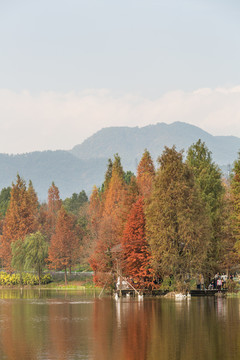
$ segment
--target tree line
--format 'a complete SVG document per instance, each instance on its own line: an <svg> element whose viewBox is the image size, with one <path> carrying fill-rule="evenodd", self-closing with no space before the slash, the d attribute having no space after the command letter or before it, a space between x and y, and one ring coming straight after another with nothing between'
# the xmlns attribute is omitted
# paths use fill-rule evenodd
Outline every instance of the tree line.
<svg viewBox="0 0 240 360"><path fill-rule="evenodd" d="M3 189L0 195L1 230L0 247L1 266L8 271L17 270L21 272L26 268L35 269L39 276L39 282L44 267L65 271L65 282L67 270L80 263L89 264L94 272L95 284L112 286L118 276L126 277L136 288L150 288L157 287L167 279L174 279L179 285L199 274L210 277L219 271L234 271L239 263L240 244L240 158L235 162L230 179L225 179L217 165L212 160L211 153L200 139L189 148L186 157L174 147L170 148L166 147L157 161L159 167L155 169L150 153L145 150L137 168L136 176L129 171L124 173L119 155L115 155L113 160L109 159L104 181L101 187L94 187L89 200L84 191L62 201L58 189L53 182L48 192L48 200L46 204L39 204L36 193L30 181L28 186L18 174L16 182L11 188Z"/></svg>
<svg viewBox="0 0 240 360"><path fill-rule="evenodd" d="M68 198L63 201L60 199L59 190L53 182L48 191L48 202L40 205L31 180L28 186L21 177L17 175L16 183L13 183L11 188L3 189L0 196L0 203L2 204L1 221L0 255L2 268L9 272L17 270L21 273L26 269L33 269L37 272L40 282L42 271L46 266L50 269L65 270L65 282L67 282L66 271L79 262L81 250L81 243L83 235L83 227L78 223L82 218L76 215L77 210L88 201L87 194L83 191L79 194L73 194L72 198Z"/></svg>
<svg viewBox="0 0 240 360"><path fill-rule="evenodd" d="M158 169L155 168L150 154L146 149L137 168L136 178L133 174L128 184L125 179L119 156L115 156L114 161L109 161L104 183L101 189L94 189L90 198L89 209L89 223L91 243L93 247L90 254L90 263L94 271L95 283L102 284L113 281L113 273L127 277L133 283L135 287L151 289L160 285L164 280L173 280L180 286L200 274L210 279L216 272L222 271L226 272L235 271L239 262L240 208L240 158L235 162L231 179L224 179L218 166L212 160L211 153L201 139L189 148L185 159L182 151L177 151L175 147L170 148L166 147L158 160Z"/></svg>

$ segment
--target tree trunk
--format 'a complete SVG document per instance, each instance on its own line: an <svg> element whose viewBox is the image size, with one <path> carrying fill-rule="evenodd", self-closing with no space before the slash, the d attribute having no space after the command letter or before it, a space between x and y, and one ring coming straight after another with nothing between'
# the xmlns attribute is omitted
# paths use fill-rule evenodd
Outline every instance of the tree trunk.
<svg viewBox="0 0 240 360"><path fill-rule="evenodd" d="M41 271L40 266L38 270L39 284L39 288L41 285Z"/></svg>
<svg viewBox="0 0 240 360"><path fill-rule="evenodd" d="M22 271L20 271L20 285L22 288L23 284Z"/></svg>
<svg viewBox="0 0 240 360"><path fill-rule="evenodd" d="M65 285L67 285L67 269L65 265Z"/></svg>
<svg viewBox="0 0 240 360"><path fill-rule="evenodd" d="M71 276L72 271L71 270L71 265L69 268L69 273Z"/></svg>

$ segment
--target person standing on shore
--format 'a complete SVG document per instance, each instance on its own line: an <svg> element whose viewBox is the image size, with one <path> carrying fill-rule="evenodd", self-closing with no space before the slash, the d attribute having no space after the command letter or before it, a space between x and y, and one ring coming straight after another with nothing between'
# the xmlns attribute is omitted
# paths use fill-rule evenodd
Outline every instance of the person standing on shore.
<svg viewBox="0 0 240 360"><path fill-rule="evenodd" d="M197 289L199 289L200 291L201 287L201 275L197 274L196 279L196 283Z"/></svg>
<svg viewBox="0 0 240 360"><path fill-rule="evenodd" d="M204 281L204 277L201 273L200 278L201 290L204 290L205 288Z"/></svg>
<svg viewBox="0 0 240 360"><path fill-rule="evenodd" d="M221 291L222 284L222 280L220 276L219 276L217 280L217 290L220 291Z"/></svg>
<svg viewBox="0 0 240 360"><path fill-rule="evenodd" d="M217 289L217 281L219 277L219 273L216 273L214 277L214 289Z"/></svg>
<svg viewBox="0 0 240 360"><path fill-rule="evenodd" d="M225 288L226 288L226 286L227 278L228 278L226 274L224 272L221 277L222 281L222 287Z"/></svg>

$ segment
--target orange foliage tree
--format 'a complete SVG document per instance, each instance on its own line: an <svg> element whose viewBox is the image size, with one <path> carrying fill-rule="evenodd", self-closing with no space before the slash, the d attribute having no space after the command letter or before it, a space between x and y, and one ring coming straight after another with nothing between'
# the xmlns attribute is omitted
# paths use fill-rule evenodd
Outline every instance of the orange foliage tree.
<svg viewBox="0 0 240 360"><path fill-rule="evenodd" d="M34 188L31 180L30 179L27 191L29 204L29 212L32 219L31 221L32 225L32 229L35 231L38 229L39 225L39 203L37 195Z"/></svg>
<svg viewBox="0 0 240 360"><path fill-rule="evenodd" d="M102 283L106 281L107 272L112 268L114 260L111 254L111 249L116 245L120 245L124 226L128 214L127 191L126 184L124 181L124 175L119 156L115 154L115 159L112 166L111 173L111 177L108 181L108 185L102 197L102 215L100 224L98 237L94 251L90 258L90 264L95 272L94 280L98 283Z"/></svg>
<svg viewBox="0 0 240 360"><path fill-rule="evenodd" d="M135 287L144 288L151 288L153 284L153 271L150 264L151 260L151 255L149 246L146 240L145 229L145 223L144 206L143 199L141 196L133 206L131 210L127 221L124 230L122 241L123 254L124 262L124 272L126 276L133 279L135 283Z"/></svg>
<svg viewBox="0 0 240 360"><path fill-rule="evenodd" d="M53 234L55 230L56 223L58 212L61 208L62 202L60 198L59 191L58 187L52 181L52 184L48 191L48 201L47 205L43 204L40 209L40 222L41 226L40 228L41 232L45 235L48 241L50 241L51 237Z"/></svg>
<svg viewBox="0 0 240 360"><path fill-rule="evenodd" d="M16 184L12 184L10 203L7 211L3 226L3 233L1 239L1 249L0 247L2 261L3 265L6 270L11 270L11 261L12 257L11 248L11 243L16 241L20 239L23 241L26 235L32 233L36 231L38 226L37 219L37 209L38 203L37 198L31 183L28 190L27 190L25 182L18 174Z"/></svg>
<svg viewBox="0 0 240 360"><path fill-rule="evenodd" d="M142 157L137 169L137 182L141 195L148 198L151 192L153 180L155 175L155 171L153 162L150 153L145 148L145 150Z"/></svg>
<svg viewBox="0 0 240 360"><path fill-rule="evenodd" d="M62 206L58 213L55 232L52 236L50 242L48 262L49 262L49 268L61 270L64 269L65 273L65 285L67 282L67 269L74 265L78 259L79 255L79 248L80 246L78 237L77 237L72 217L67 213L63 206Z"/></svg>
<svg viewBox="0 0 240 360"><path fill-rule="evenodd" d="M101 221L102 217L102 205L100 193L97 187L94 185L90 199L89 203L86 209L86 223L87 223L83 237L82 244L82 259L83 263L89 264L89 259L94 250L94 249L99 238L99 234Z"/></svg>

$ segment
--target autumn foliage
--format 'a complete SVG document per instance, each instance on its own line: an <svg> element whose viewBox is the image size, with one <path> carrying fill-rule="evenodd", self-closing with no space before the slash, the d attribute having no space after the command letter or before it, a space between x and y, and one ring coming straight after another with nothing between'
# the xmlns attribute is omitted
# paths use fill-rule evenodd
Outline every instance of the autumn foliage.
<svg viewBox="0 0 240 360"><path fill-rule="evenodd" d="M67 213L63 206L62 206L58 213L56 224L56 228L54 234L52 235L49 250L49 254L48 258L49 268L61 270L64 269L65 271L65 282L67 282L66 275L66 270L76 263L78 259L80 246L78 236L77 238L72 217Z"/></svg>
<svg viewBox="0 0 240 360"><path fill-rule="evenodd" d="M38 203L36 195L32 188L31 184L28 190L23 179L18 175L16 183L12 185L10 203L6 215L3 226L3 233L1 239L1 256L4 268L10 270L11 268L11 261L12 257L11 250L11 243L16 241L20 239L23 241L26 235L32 233L37 230L38 223L37 222L37 209Z"/></svg>
<svg viewBox="0 0 240 360"><path fill-rule="evenodd" d="M77 194L62 201L57 187L53 182L48 190L48 202L40 205L31 181L27 187L20 175L12 186L9 201L9 191L7 205L2 203L4 210L1 219L0 253L2 266L11 272L12 248L19 248L29 235L34 239L39 230L47 243L48 252L47 265L52 269L64 270L66 279L66 270L79 263L90 266L94 272L94 279L97 284L113 286L116 281L116 277L122 275L137 288L151 290L156 283L160 284L165 277L173 277L178 281L184 281L200 272L206 275L213 275L217 271L229 271L238 264L240 256L240 160L235 161L232 179L223 182L220 169L212 161L211 154L203 142L199 141L191 146L186 157L174 147L165 149L158 161L158 167L156 171L150 154L146 149L138 165L136 177L131 171L124 172L119 155L115 155L113 160L109 160L103 184L99 187L94 186L89 202L84 191L84 205Z"/></svg>
<svg viewBox="0 0 240 360"><path fill-rule="evenodd" d="M177 152L175 148L166 148L159 160L160 167L156 175L153 189L148 206L146 210L146 231L152 251L154 268L160 273L162 277L174 274L175 278L183 281L187 275L203 271L205 262L207 258L207 251L209 243L210 231L209 219L207 214L206 207L201 198L199 190L195 183L193 173L189 167L183 161L182 153Z"/></svg>
<svg viewBox="0 0 240 360"><path fill-rule="evenodd" d="M146 198L146 197L150 196L152 188L153 180L154 180L155 172L154 166L150 153L145 149L144 153L138 166L137 171L137 182L141 195Z"/></svg>
<svg viewBox="0 0 240 360"><path fill-rule="evenodd" d="M149 244L146 242L145 225L144 202L141 196L133 206L129 215L123 234L122 244L124 261L123 262L124 274L132 280L136 287L141 288L145 288L153 286L153 271L151 267L151 256Z"/></svg>
<svg viewBox="0 0 240 360"><path fill-rule="evenodd" d="M127 189L124 180L124 174L119 157L115 155L115 160L111 168L111 176L109 179L109 170L108 168L107 186L105 186L105 191L102 195L102 203L101 207L102 211L101 221L99 225L98 236L93 253L92 254L89 261L95 273L95 281L102 284L102 274L110 272L118 259L118 255L116 259L116 254L113 256L110 250L115 246L121 244L121 240L125 223L129 209L127 199ZM99 208L99 205L96 201L95 203Z"/></svg>

